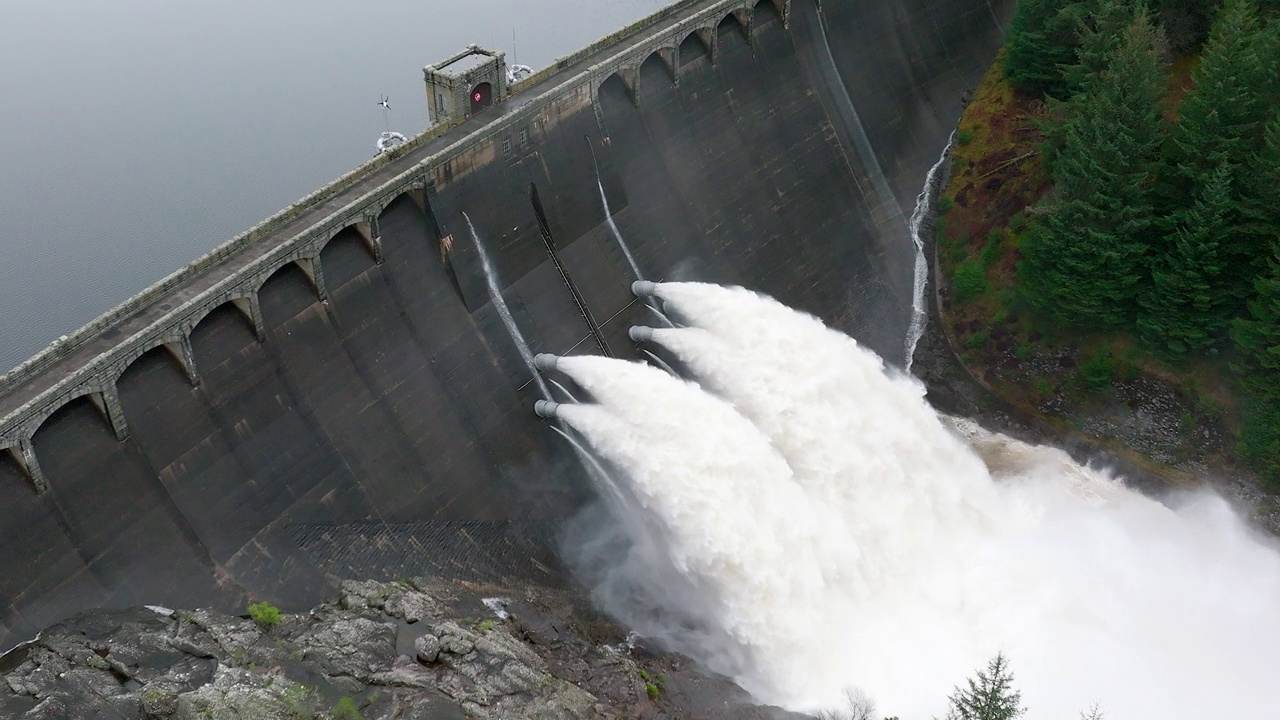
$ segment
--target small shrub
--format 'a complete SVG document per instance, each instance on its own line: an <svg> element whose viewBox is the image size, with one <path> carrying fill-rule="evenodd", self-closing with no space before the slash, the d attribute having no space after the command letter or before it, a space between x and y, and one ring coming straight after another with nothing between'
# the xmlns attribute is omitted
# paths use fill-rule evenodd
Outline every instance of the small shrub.
<svg viewBox="0 0 1280 720"><path fill-rule="evenodd" d="M954 273L953 282L958 302L966 302L985 293L988 288L984 267L978 259L969 259L959 264Z"/></svg>
<svg viewBox="0 0 1280 720"><path fill-rule="evenodd" d="M1044 398L1048 398L1054 394L1054 388L1048 379L1044 378L1039 378L1035 384L1035 390L1036 394Z"/></svg>
<svg viewBox="0 0 1280 720"><path fill-rule="evenodd" d="M1218 417L1222 415L1223 409L1221 405L1214 396L1208 393L1202 392L1197 394L1196 399L1196 405L1200 412L1209 417Z"/></svg>
<svg viewBox="0 0 1280 720"><path fill-rule="evenodd" d="M495 621L491 619L487 619L479 623L478 628L480 632L486 633L494 629L496 625Z"/></svg>
<svg viewBox="0 0 1280 720"><path fill-rule="evenodd" d="M989 334L985 331L979 331L970 336L967 341L968 346L972 348L978 348L987 344L989 340Z"/></svg>
<svg viewBox="0 0 1280 720"><path fill-rule="evenodd" d="M285 717L289 720L313 720L319 708L319 698L316 690L296 683L292 683L280 694L280 700L285 710Z"/></svg>
<svg viewBox="0 0 1280 720"><path fill-rule="evenodd" d="M282 618L282 613L277 607L265 602L261 602L249 605L248 610L250 617L259 624L267 628L271 628L279 624Z"/></svg>
<svg viewBox="0 0 1280 720"><path fill-rule="evenodd" d="M990 268L1000 256L1002 251L1005 237L1003 231L994 228L989 234L987 242L984 246L981 255L981 261L984 268Z"/></svg>
<svg viewBox="0 0 1280 720"><path fill-rule="evenodd" d="M657 701L661 694L662 688L665 682L665 675L659 674L655 677L651 676L644 668L639 668L638 673L645 686L646 693L652 701Z"/></svg>
<svg viewBox="0 0 1280 720"><path fill-rule="evenodd" d="M362 717L352 698L345 696L341 697L331 712L332 720L362 720Z"/></svg>
<svg viewBox="0 0 1280 720"><path fill-rule="evenodd" d="M971 131L961 129L957 131L956 138L957 143L961 146L967 146L973 141L973 135Z"/></svg>
<svg viewBox="0 0 1280 720"><path fill-rule="evenodd" d="M1023 211L1017 211L1011 218L1009 222L1009 230L1013 233L1020 233L1026 229L1028 225L1028 219L1026 213Z"/></svg>
<svg viewBox="0 0 1280 720"><path fill-rule="evenodd" d="M1014 355L1019 360L1025 360L1029 356L1031 351L1029 347L1025 345L1020 344L1015 348Z"/></svg>
<svg viewBox="0 0 1280 720"><path fill-rule="evenodd" d="M1108 386L1113 382L1115 371L1114 363L1110 353L1106 348L1101 348L1088 360L1079 366L1076 372L1077 378L1085 388L1095 390L1100 390Z"/></svg>
<svg viewBox="0 0 1280 720"><path fill-rule="evenodd" d="M938 201L938 208L939 212L944 214L951 210L954 206L954 201L952 197L948 195L942 195Z"/></svg>

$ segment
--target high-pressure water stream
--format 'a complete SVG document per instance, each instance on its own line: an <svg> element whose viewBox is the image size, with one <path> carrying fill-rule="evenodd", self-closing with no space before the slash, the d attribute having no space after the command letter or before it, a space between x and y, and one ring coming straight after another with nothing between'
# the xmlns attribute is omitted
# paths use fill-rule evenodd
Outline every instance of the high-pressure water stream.
<svg viewBox="0 0 1280 720"><path fill-rule="evenodd" d="M548 365L587 390L594 403L557 405L550 413L574 429L614 468L631 512L660 527L667 559L638 576L622 571L597 579L594 595L635 628L730 675L761 700L804 711L839 707L848 688L864 690L879 704L880 716L941 717L951 690L999 651L1010 658L1030 719L1074 717L1096 699L1111 718L1201 719L1205 717L1272 718L1276 705L1272 676L1280 658L1280 553L1249 530L1221 499L1200 493L1163 506L1049 448L1029 446L938 415L924 400L922 387L823 322L747 290L692 283L645 286L690 325L681 329L657 328L634 334L671 352L697 381L684 380L647 365L597 357L563 357ZM661 598L662 613L633 598ZM668 582L687 591L663 594Z"/></svg>

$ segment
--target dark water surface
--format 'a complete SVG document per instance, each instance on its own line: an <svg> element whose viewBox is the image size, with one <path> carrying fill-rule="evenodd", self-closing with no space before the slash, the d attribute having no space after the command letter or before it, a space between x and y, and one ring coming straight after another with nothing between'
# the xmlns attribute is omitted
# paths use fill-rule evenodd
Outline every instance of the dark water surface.
<svg viewBox="0 0 1280 720"><path fill-rule="evenodd" d="M372 2L329 0L125 0L111 4L92 0L5 0L0 15L0 330L0 372L284 206L371 157L385 119L376 104L382 92L391 96L390 128L410 135L427 127L421 68L476 42L508 53L508 60L539 67L667 4L667 0L376 0Z"/></svg>

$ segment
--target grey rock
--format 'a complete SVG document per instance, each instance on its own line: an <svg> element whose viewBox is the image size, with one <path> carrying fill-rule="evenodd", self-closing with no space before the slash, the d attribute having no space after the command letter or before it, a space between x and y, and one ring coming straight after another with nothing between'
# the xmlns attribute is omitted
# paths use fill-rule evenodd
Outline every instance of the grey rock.
<svg viewBox="0 0 1280 720"><path fill-rule="evenodd" d="M399 607L401 612L401 617L410 623L414 623L439 617L442 611L439 605L429 596L419 592L408 592L400 597Z"/></svg>
<svg viewBox="0 0 1280 720"><path fill-rule="evenodd" d="M370 680L371 684L382 686L417 688L430 688L435 686L435 675L406 657L400 656L390 671L375 673Z"/></svg>
<svg viewBox="0 0 1280 720"><path fill-rule="evenodd" d="M62 696L47 698L21 716L23 720L63 720L72 716L68 710L68 704Z"/></svg>
<svg viewBox="0 0 1280 720"><path fill-rule="evenodd" d="M373 673L387 670L395 656L395 630L390 626L367 618L346 616L335 618L315 626L296 639L308 660L318 663L326 674L347 675L363 680L369 679Z"/></svg>
<svg viewBox="0 0 1280 720"><path fill-rule="evenodd" d="M432 632L439 637L441 645L441 651L458 655L465 655L473 651L476 635L465 629L453 621L447 621L432 626Z"/></svg>
<svg viewBox="0 0 1280 720"><path fill-rule="evenodd" d="M697 713L673 685L672 700L650 703L638 681L638 667L629 656L607 653L579 631L583 623L603 623L599 617L584 617L581 600L563 591L528 589L518 618L476 625L456 620L459 615L476 612L495 587L472 590L463 584L424 579L403 583L344 583L342 596L307 613L288 615L269 632L248 620L208 611L176 611L171 618L135 610L91 611L48 630L42 639L23 651L0 685L0 715L30 720L107 717L131 720L274 720L325 717L340 696L353 698L365 718L412 720L516 720L693 717L719 720L776 717L743 710L743 694L726 681L699 674L709 690L698 693ZM367 614L380 605L389 614L430 621L408 656L397 647L396 626ZM549 644L531 643L518 620L527 617L533 623L556 627L561 639ZM680 665L653 655L645 660L650 672L677 673Z"/></svg>
<svg viewBox="0 0 1280 720"><path fill-rule="evenodd" d="M431 634L427 634L420 637L415 640L415 649L419 660L425 663L432 663L436 661L441 649L441 641L439 637Z"/></svg>
<svg viewBox="0 0 1280 720"><path fill-rule="evenodd" d="M244 670L220 666L211 683L179 697L177 717L182 719L211 718L218 720L280 720L287 718L311 718L320 710L321 704L315 691L292 681L268 675L260 675Z"/></svg>
<svg viewBox="0 0 1280 720"><path fill-rule="evenodd" d="M168 718L173 716L178 712L179 694L179 688L170 684L157 683L145 687L141 693L142 710L147 716L155 718Z"/></svg>

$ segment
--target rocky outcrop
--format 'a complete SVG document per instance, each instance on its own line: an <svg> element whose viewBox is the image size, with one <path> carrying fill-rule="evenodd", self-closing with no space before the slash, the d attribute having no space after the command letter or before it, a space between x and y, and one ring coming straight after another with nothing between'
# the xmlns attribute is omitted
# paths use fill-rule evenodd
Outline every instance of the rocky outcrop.
<svg viewBox="0 0 1280 720"><path fill-rule="evenodd" d="M616 718L798 718L775 708L755 707L729 680L706 673L681 656L633 649L624 630L598 615L573 594L536 588L515 592L428 579L392 583L344 582L341 597L303 614L284 615L275 626L213 612L142 608L84 613L44 632L37 640L0 658L0 716L24 719L101 718L200 720L427 719L478 718L494 720Z"/></svg>

